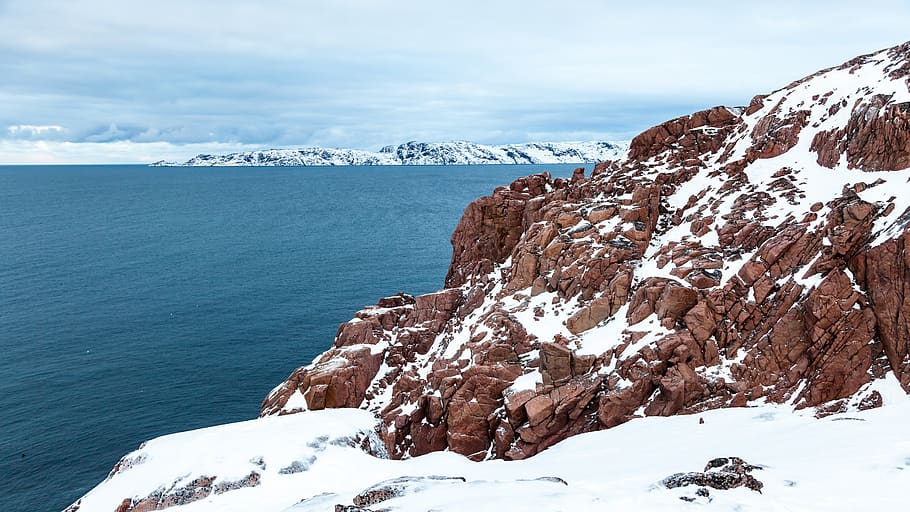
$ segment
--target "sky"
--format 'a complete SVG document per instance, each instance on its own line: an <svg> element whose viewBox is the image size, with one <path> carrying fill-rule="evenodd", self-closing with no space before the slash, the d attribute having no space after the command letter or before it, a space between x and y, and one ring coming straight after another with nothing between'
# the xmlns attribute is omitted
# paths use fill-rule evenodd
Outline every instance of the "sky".
<svg viewBox="0 0 910 512"><path fill-rule="evenodd" d="M122 163L186 159L197 154L286 147L319 146L374 149L411 140L430 141L465 140L493 144L535 141L625 140L662 121L715 105L744 105L756 94L769 92L817 70L910 39L910 1L751 2L701 1L676 2L492 0L433 1L301 0L0 0L0 163Z"/></svg>

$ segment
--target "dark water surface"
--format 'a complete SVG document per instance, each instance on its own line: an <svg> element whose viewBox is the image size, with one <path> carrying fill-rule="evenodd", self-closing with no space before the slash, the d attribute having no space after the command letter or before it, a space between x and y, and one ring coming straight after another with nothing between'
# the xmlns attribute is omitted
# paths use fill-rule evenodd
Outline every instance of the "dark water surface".
<svg viewBox="0 0 910 512"><path fill-rule="evenodd" d="M127 166L0 167L0 511L60 511L102 479L118 459L144 440L168 433L256 417L261 399L296 367L306 363L329 346L339 323L348 320L355 310L393 292L426 293L441 287L451 254L450 235L467 203L520 176L544 170L567 177L574 165L546 166L362 167L326 168L158 168Z"/></svg>

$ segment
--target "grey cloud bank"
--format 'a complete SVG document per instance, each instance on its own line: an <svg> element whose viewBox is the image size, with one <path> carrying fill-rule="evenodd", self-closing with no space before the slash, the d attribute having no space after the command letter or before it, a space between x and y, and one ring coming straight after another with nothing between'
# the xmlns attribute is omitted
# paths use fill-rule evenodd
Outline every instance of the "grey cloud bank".
<svg viewBox="0 0 910 512"><path fill-rule="evenodd" d="M311 145L371 149L408 140L466 140L494 144L539 140L624 139L661 120L715 104L744 104L753 94L771 90L814 70L906 39L910 8L903 2L836 2L799 6L774 1L744 6L710 2L632 4L627 2L458 2L276 1L265 3L161 0L156 2L13 0L0 3L0 132L0 163L138 161L187 158L197 153Z"/></svg>

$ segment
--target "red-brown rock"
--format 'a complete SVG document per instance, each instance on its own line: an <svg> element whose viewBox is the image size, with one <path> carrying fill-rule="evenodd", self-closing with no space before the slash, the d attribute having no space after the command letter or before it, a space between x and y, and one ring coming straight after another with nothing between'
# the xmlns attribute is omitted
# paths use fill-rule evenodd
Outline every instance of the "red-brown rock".
<svg viewBox="0 0 910 512"><path fill-rule="evenodd" d="M470 204L452 236L453 256L443 291L416 297L401 294L384 298L339 327L333 347L309 366L297 370L264 400L262 414L285 414L305 408L364 407L381 419L381 435L393 458L447 449L471 457L527 458L571 435L611 427L643 415L689 414L715 408L747 406L757 400L814 409L817 415L882 405L883 397L869 384L892 374L910 391L910 210L896 191L884 193L884 181L855 170L830 173L837 185L811 183L817 162L832 168L842 162L866 172L910 168L910 109L905 97L891 93L910 81L909 43L809 76L767 96L757 96L746 109L718 107L662 123L634 138L627 159L598 164L588 178L580 168L571 179L552 179L547 173L520 179ZM864 89L839 89L825 82L829 74L860 72L881 74ZM818 190L834 190L830 197L816 197ZM812 141L811 152L797 141Z"/></svg>

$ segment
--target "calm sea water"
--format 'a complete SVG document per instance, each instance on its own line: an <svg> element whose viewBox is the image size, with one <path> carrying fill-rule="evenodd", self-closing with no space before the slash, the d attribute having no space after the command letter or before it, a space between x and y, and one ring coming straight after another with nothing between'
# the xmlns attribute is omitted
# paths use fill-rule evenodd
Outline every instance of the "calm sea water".
<svg viewBox="0 0 910 512"><path fill-rule="evenodd" d="M466 204L521 175L547 170L566 177L574 166L528 166L285 168L157 168L130 166L0 167L0 511L59 511L103 479L114 463L144 440L172 432L253 418L266 392L330 345L337 327L362 306L395 292L426 293L441 287L451 254L449 238Z"/></svg>

